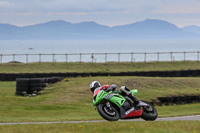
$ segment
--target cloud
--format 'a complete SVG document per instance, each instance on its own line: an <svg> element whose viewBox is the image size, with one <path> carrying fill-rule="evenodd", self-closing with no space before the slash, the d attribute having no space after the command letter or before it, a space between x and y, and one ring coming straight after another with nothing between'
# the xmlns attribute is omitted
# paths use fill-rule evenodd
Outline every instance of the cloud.
<svg viewBox="0 0 200 133"><path fill-rule="evenodd" d="M121 10L119 9L123 8L123 3L125 2L122 2L114 0L50 0L52 1L48 1L48 4L46 1L42 1L38 2L41 8L52 9L59 9L64 10L62 9L73 11L89 11L106 10Z"/></svg>
<svg viewBox="0 0 200 133"><path fill-rule="evenodd" d="M27 1L21 0L2 0L4 1L0 1L1 12L42 12L40 13L51 12L112 12L114 11L119 12L140 14L141 13L194 13L199 13L200 11L200 2L197 0L147 0L139 0L141 1L133 0L80 0L25 0ZM12 10L10 10L10 7L12 7Z"/></svg>
<svg viewBox="0 0 200 133"><path fill-rule="evenodd" d="M8 6L9 5L14 5L12 9L13 12L30 12L34 11L45 12L53 12L51 11L57 12L61 12L65 11L72 12L87 12L96 11L115 10L120 10L123 6L117 2L113 0L108 1L106 0L25 0L27 1L21 0L16 1L14 0L6 0L8 1L4 1L0 2L0 6L3 7L4 7L4 9L0 9L2 13L3 11L7 11L9 10L5 10Z"/></svg>
<svg viewBox="0 0 200 133"><path fill-rule="evenodd" d="M3 9L1 8L8 9L8 8L11 9L9 8L14 7L14 3L12 3L5 1L0 1L0 8Z"/></svg>
<svg viewBox="0 0 200 133"><path fill-rule="evenodd" d="M153 13L162 14L194 14L192 13L196 14L194 13L200 13L200 8L194 8L196 7L192 8L184 8L184 10L180 10L180 7L179 9L171 7L167 8L168 9L164 8L166 9L163 8L163 9L153 11Z"/></svg>
<svg viewBox="0 0 200 133"><path fill-rule="evenodd" d="M176 0L172 2L168 1L163 1L162 3L158 3L157 8L156 10L152 11L153 13L166 14L188 14L195 13L193 14L200 13L200 1L194 0Z"/></svg>
<svg viewBox="0 0 200 133"><path fill-rule="evenodd" d="M120 23L120 24L132 22L136 20L143 20L147 18L155 18L160 19L160 18L165 20L171 18L171 20L178 19L182 17L186 14L200 14L200 0L0 0L0 22L16 22L20 18L17 22L22 21L26 22L35 20L35 22L46 21L58 19L63 19L69 21L75 22L86 21L95 21L100 22L106 24L106 23L115 24ZM198 16L194 15L195 21ZM189 18L192 19L192 17Z"/></svg>

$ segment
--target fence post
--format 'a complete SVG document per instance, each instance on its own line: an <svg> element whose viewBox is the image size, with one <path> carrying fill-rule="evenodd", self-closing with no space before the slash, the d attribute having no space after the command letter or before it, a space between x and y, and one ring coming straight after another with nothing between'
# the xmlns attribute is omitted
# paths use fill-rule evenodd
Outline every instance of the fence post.
<svg viewBox="0 0 200 133"><path fill-rule="evenodd" d="M52 63L56 62L55 61L55 54L53 52L52 57Z"/></svg>
<svg viewBox="0 0 200 133"><path fill-rule="evenodd" d="M118 63L120 63L120 53L118 53Z"/></svg>
<svg viewBox="0 0 200 133"><path fill-rule="evenodd" d="M3 56L1 53L0 58L0 64L2 64L2 60Z"/></svg>
<svg viewBox="0 0 200 133"><path fill-rule="evenodd" d="M81 64L82 55L80 52L80 62Z"/></svg>
<svg viewBox="0 0 200 133"><path fill-rule="evenodd" d="M91 55L92 63L94 63L94 54L92 53Z"/></svg>
<svg viewBox="0 0 200 133"><path fill-rule="evenodd" d="M133 52L131 52L131 63L133 63Z"/></svg>
<svg viewBox="0 0 200 133"><path fill-rule="evenodd" d="M13 62L15 62L15 54L13 54Z"/></svg>
<svg viewBox="0 0 200 133"><path fill-rule="evenodd" d="M171 63L173 60L173 54L174 53L170 52L171 58Z"/></svg>
<svg viewBox="0 0 200 133"><path fill-rule="evenodd" d="M186 52L184 52L184 61L186 61Z"/></svg>
<svg viewBox="0 0 200 133"><path fill-rule="evenodd" d="M66 64L68 61L68 54L66 54Z"/></svg>
<svg viewBox="0 0 200 133"><path fill-rule="evenodd" d="M41 63L41 54L39 54L39 63Z"/></svg>
<svg viewBox="0 0 200 133"><path fill-rule="evenodd" d="M105 64L107 61L107 53L105 53Z"/></svg>
<svg viewBox="0 0 200 133"><path fill-rule="evenodd" d="M26 64L28 64L28 54L26 54Z"/></svg>
<svg viewBox="0 0 200 133"><path fill-rule="evenodd" d="M144 62L146 62L146 53L144 53Z"/></svg>
<svg viewBox="0 0 200 133"><path fill-rule="evenodd" d="M157 62L159 62L159 57L160 59L159 54L161 53L157 52Z"/></svg>

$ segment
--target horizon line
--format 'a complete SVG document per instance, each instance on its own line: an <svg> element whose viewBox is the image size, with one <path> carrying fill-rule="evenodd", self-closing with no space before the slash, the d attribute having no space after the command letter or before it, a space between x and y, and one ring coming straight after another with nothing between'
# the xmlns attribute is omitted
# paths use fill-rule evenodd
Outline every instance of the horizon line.
<svg viewBox="0 0 200 133"><path fill-rule="evenodd" d="M52 20L47 21L39 23L31 24L23 25L19 25L8 23L0 23L1 24L6 24L18 27L23 27L32 26L40 24L44 24L50 22L62 21L67 23L76 24L85 23L89 22L87 23L91 22L91 23L93 22L99 25L110 27L110 28L118 26L122 26L131 24L139 22L142 22L148 20L156 20L163 21L173 24L179 28L181 28L189 26L195 26L200 27L200 26L194 24L185 26L180 26L182 27L175 25L177 24L172 23L169 21L161 19L157 19L153 18L155 19L149 18L144 19L139 21L137 21L130 23L124 24L114 25L116 26L111 26L103 24L101 24L95 21L88 21L74 22L67 21L62 19Z"/></svg>

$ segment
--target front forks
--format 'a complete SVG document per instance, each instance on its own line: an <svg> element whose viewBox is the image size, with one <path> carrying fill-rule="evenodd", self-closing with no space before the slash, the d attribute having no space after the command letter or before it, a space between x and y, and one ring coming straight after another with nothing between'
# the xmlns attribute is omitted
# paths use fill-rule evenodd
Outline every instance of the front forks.
<svg viewBox="0 0 200 133"><path fill-rule="evenodd" d="M112 108L109 102L106 102L106 106L108 109L112 111Z"/></svg>
<svg viewBox="0 0 200 133"><path fill-rule="evenodd" d="M106 102L106 106L108 109L112 111L112 108L109 102ZM97 106L95 106L95 111L97 108Z"/></svg>

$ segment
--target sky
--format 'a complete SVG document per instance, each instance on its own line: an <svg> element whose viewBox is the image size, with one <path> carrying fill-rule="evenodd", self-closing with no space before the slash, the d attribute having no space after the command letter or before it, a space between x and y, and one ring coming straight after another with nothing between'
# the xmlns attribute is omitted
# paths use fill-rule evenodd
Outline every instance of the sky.
<svg viewBox="0 0 200 133"><path fill-rule="evenodd" d="M146 19L158 19L167 21L172 23L179 27L191 25L195 25L200 26L200 0L0 0L0 23L7 23L18 26L23 26L36 24L43 23L54 20L62 20L67 21L73 23L78 23L87 21L94 21L99 24L111 26L123 25L145 20Z"/></svg>

